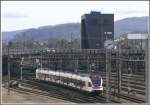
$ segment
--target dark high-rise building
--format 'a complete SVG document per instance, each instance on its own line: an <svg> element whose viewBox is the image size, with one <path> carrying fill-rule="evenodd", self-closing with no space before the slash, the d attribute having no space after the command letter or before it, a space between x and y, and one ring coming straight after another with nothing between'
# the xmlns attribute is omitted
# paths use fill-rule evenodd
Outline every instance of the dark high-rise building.
<svg viewBox="0 0 150 105"><path fill-rule="evenodd" d="M81 48L84 49L100 49L104 48L104 43L105 41L111 39L109 40L113 40L114 38L114 14L102 14L99 12L93 12L93 11L89 14L85 14L80 18L82 18L81 23Z"/></svg>

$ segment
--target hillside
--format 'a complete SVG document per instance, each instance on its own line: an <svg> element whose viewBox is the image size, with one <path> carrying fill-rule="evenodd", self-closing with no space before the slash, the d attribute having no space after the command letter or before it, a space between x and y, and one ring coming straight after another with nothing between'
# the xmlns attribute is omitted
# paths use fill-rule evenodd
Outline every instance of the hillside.
<svg viewBox="0 0 150 105"><path fill-rule="evenodd" d="M114 29L115 33L115 37L117 37L125 33L130 32L148 32L148 16L146 17L138 17L126 18L115 22L115 28Z"/></svg>
<svg viewBox="0 0 150 105"><path fill-rule="evenodd" d="M81 30L80 23L68 23L66 24L60 24L52 26L43 26L36 29L34 28L24 30L14 31L6 32L2 32L2 39L6 41L13 40L22 40L29 37L35 40L42 41L44 41L54 37L62 38L63 39L70 40L78 38L80 38L80 32ZM126 18L115 22L114 29L115 33L115 37L117 37L125 33L130 32L147 32L148 30L148 16L144 17L138 17Z"/></svg>

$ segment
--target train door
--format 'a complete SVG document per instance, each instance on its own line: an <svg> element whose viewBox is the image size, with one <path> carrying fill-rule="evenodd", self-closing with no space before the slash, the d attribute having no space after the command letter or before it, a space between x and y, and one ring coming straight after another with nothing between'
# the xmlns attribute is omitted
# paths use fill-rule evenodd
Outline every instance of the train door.
<svg viewBox="0 0 150 105"><path fill-rule="evenodd" d="M91 82L87 81L85 82L86 90L88 91L92 91L92 86Z"/></svg>
<svg viewBox="0 0 150 105"><path fill-rule="evenodd" d="M88 90L88 83L89 82L85 81L85 90L89 91Z"/></svg>

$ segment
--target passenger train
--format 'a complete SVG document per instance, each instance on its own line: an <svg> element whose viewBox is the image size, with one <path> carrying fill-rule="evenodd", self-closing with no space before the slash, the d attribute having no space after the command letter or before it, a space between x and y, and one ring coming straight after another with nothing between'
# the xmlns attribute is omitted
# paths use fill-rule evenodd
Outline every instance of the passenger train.
<svg viewBox="0 0 150 105"><path fill-rule="evenodd" d="M82 75L70 73L57 71L48 70L40 69L36 69L36 79L41 80L53 82L57 84L63 85L77 89L82 91L86 91L88 93L96 93L101 94L103 91L103 80L101 76L97 75L92 75L90 76L86 75Z"/></svg>

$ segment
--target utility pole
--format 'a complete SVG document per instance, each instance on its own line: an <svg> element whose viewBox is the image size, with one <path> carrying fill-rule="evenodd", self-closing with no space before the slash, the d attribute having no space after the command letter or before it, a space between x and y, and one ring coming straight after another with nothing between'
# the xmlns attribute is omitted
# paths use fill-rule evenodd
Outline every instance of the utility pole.
<svg viewBox="0 0 150 105"><path fill-rule="evenodd" d="M149 82L150 78L149 75L150 77L149 72L150 74L150 34L148 34L147 46L146 51L145 62L146 60L146 73L145 71L146 75L146 103L150 103L150 90L149 92L150 86L150 80Z"/></svg>
<svg viewBox="0 0 150 105"><path fill-rule="evenodd" d="M75 62L75 73L79 72L78 71L78 59L76 59Z"/></svg>
<svg viewBox="0 0 150 105"><path fill-rule="evenodd" d="M10 61L9 48L9 44L8 46L8 95L10 95Z"/></svg>
<svg viewBox="0 0 150 105"><path fill-rule="evenodd" d="M21 65L20 69L21 67L21 73L20 71L21 75L20 73L20 79L22 82L22 65L23 67L22 63L22 61L20 67Z"/></svg>
<svg viewBox="0 0 150 105"><path fill-rule="evenodd" d="M109 103L111 102L111 51L114 47L114 42L113 41L108 39L106 35L106 40L104 44L105 49L106 53L105 57L106 55L105 59L106 57L106 102Z"/></svg>
<svg viewBox="0 0 150 105"><path fill-rule="evenodd" d="M7 46L8 50L8 69L7 67L8 71L8 96L10 93L10 62L11 64L10 59L10 48L12 44L11 40L10 43L9 41Z"/></svg>
<svg viewBox="0 0 150 105"><path fill-rule="evenodd" d="M60 71L64 71L62 69L62 58L60 59L60 63L59 76L59 84L61 80L60 75Z"/></svg>
<svg viewBox="0 0 150 105"><path fill-rule="evenodd" d="M40 67L42 71L42 55L43 49L41 52L41 62L40 65L41 63Z"/></svg>
<svg viewBox="0 0 150 105"><path fill-rule="evenodd" d="M87 63L88 75L90 75L90 67L89 56L87 55L88 56L87 59Z"/></svg>
<svg viewBox="0 0 150 105"><path fill-rule="evenodd" d="M20 66L21 70L20 79L22 82L22 71L24 58L21 58L21 64Z"/></svg>
<svg viewBox="0 0 150 105"><path fill-rule="evenodd" d="M112 102L111 101L111 84L110 86L111 82L110 83L111 80L111 70L110 63L111 65L110 58L110 52L107 48L106 50L106 98L107 96L106 101L108 103Z"/></svg>
<svg viewBox="0 0 150 105"><path fill-rule="evenodd" d="M131 89L130 82L132 74L132 70L129 66L128 70L128 74L127 72L128 76L128 80L127 85L128 83L128 95L130 93L132 88Z"/></svg>
<svg viewBox="0 0 150 105"><path fill-rule="evenodd" d="M119 43L119 62L120 60L119 64L119 68L118 81L118 93L122 92L121 91L121 84L122 74L121 70L122 72L122 56L121 47L121 43Z"/></svg>

